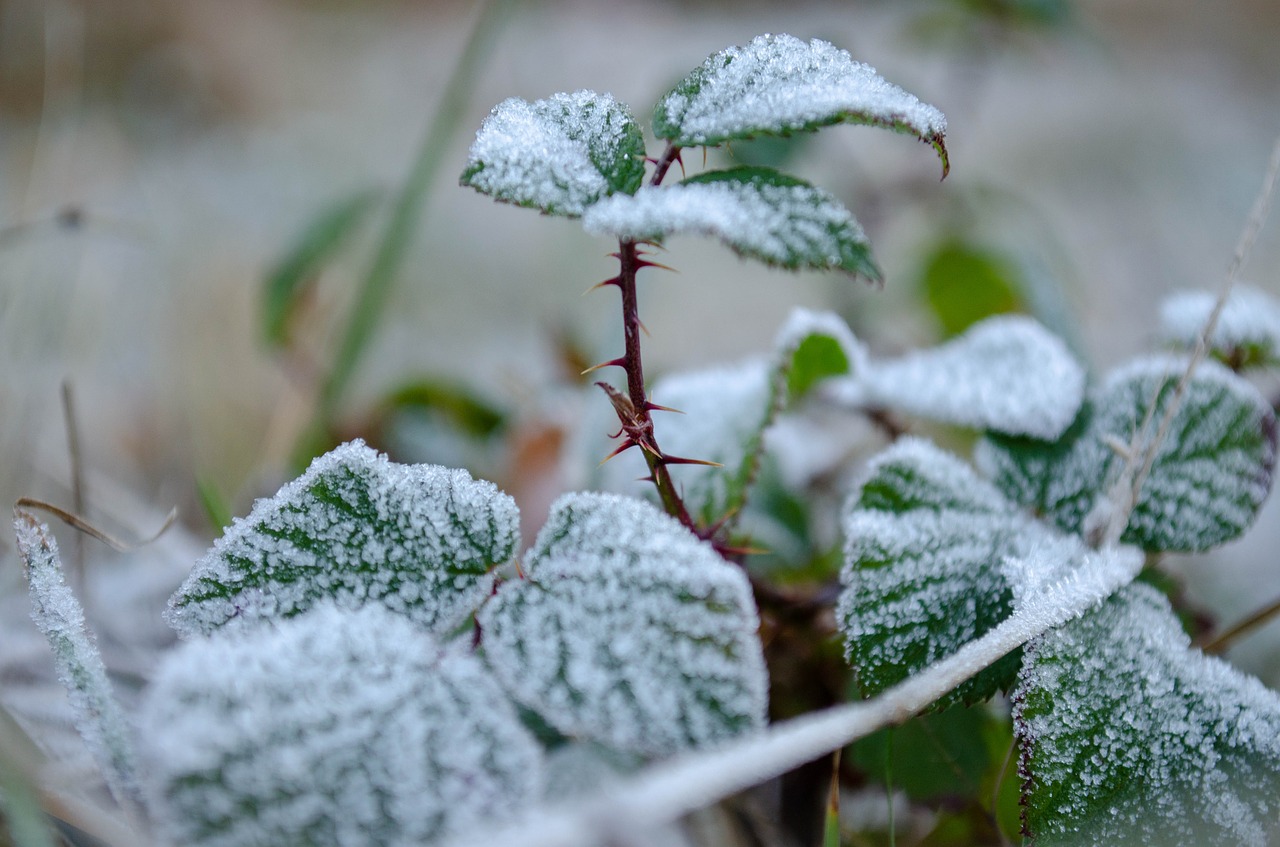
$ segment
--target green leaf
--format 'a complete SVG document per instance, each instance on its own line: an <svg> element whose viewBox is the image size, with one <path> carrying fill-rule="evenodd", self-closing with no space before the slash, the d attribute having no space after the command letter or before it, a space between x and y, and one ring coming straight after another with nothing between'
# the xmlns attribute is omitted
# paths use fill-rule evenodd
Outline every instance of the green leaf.
<svg viewBox="0 0 1280 847"><path fill-rule="evenodd" d="M1014 726L1020 744L1026 824L1039 847L1094 844L1195 845L1202 847L1275 844L1280 836L1280 696L1221 661L1193 651L1166 599L1150 586L1133 583L1092 612L1030 643L1014 697Z"/></svg>
<svg viewBox="0 0 1280 847"><path fill-rule="evenodd" d="M862 407L894 409L943 423L1044 438L1057 438L1070 426L1082 404L1086 373L1065 344L1030 317L1009 315L989 318L970 327L964 334L935 348L917 351L893 360L872 361L840 387L839 395L845 403Z"/></svg>
<svg viewBox="0 0 1280 847"><path fill-rule="evenodd" d="M763 725L767 699L767 680L752 593L746 576L672 518L645 502L596 492L565 495L556 504L524 564L524 578L504 584L478 615L485 654L498 678L515 697L566 735L652 757L713 743Z"/></svg>
<svg viewBox="0 0 1280 847"><path fill-rule="evenodd" d="M942 162L944 178L950 166L945 145L946 119L940 111L880 77L874 68L854 60L847 52L819 39L806 42L786 34L759 36L743 47L731 47L711 56L658 102L653 119L655 135L677 146L715 146L723 142L763 135L785 135L843 123L874 125L914 136L935 148Z"/></svg>
<svg viewBox="0 0 1280 847"><path fill-rule="evenodd" d="M182 635L205 634L225 625L291 617L328 598L348 607L376 601L441 635L456 627L488 597L493 583L493 568L513 557L518 537L518 513L513 500L488 482L473 480L466 472L428 465L398 465L356 440L317 459L303 475L269 499L259 500L248 517L235 522L198 563L171 601L166 618Z"/></svg>
<svg viewBox="0 0 1280 847"><path fill-rule="evenodd" d="M437 378L423 377L401 385L390 393L381 403L382 414L414 410L439 414L464 434L480 438L491 436L506 423L506 415L468 386Z"/></svg>
<svg viewBox="0 0 1280 847"><path fill-rule="evenodd" d="M143 756L150 807L166 843L186 845L418 845L464 835L509 817L539 799L543 768L541 750L483 664L468 652L441 648L433 638L403 617L373 605L353 612L324 603L306 614L249 632L220 632L181 645L165 657L141 707Z"/></svg>
<svg viewBox="0 0 1280 847"><path fill-rule="evenodd" d="M675 185L642 187L634 196L617 195L590 208L584 216L583 225L588 233L632 240L659 240L674 234L696 234L718 238L740 255L786 269L838 270L876 282L882 275L871 258L869 245L859 223L834 196L800 179L764 168L739 167L730 170L705 172Z"/></svg>
<svg viewBox="0 0 1280 847"><path fill-rule="evenodd" d="M1003 570L1004 560L1022 556L1051 539L1051 532L1024 515L959 459L924 441L906 437L871 461L868 477L844 514L845 560L837 619L845 638L846 657L854 669L858 688L864 697L874 696L995 627L1013 612L1013 589ZM1011 685L1019 661L1016 651L977 675L942 702L978 702Z"/></svg>
<svg viewBox="0 0 1280 847"><path fill-rule="evenodd" d="M610 96L584 90L532 102L513 97L498 105L484 122L472 147L460 182L505 203L537 208L548 214L577 217L602 198L615 193L633 194L644 179L644 139L628 108Z"/></svg>
<svg viewBox="0 0 1280 847"><path fill-rule="evenodd" d="M707 526L728 517L730 527L741 513L758 474L765 449L765 432L779 416L822 379L847 373L866 355L843 320L834 314L796 309L776 337L772 357L751 359L738 364L676 374L660 379L651 390L654 401L680 410L683 415L658 414L655 421L655 438L670 455L716 462L722 467L672 465L669 469L688 509ZM629 480L644 473L639 461L620 456L616 478Z"/></svg>
<svg viewBox="0 0 1280 847"><path fill-rule="evenodd" d="M1256 288L1240 285L1233 289L1224 305L1209 342L1210 352L1234 370L1280 364L1280 300ZM1160 314L1160 333L1168 343L1187 349L1194 348L1216 305L1218 295L1205 291L1188 291L1171 296L1162 303Z"/></svg>
<svg viewBox="0 0 1280 847"><path fill-rule="evenodd" d="M93 636L87 626L81 606L64 580L57 544L47 527L28 513L15 509L15 530L18 553L22 560L32 604L32 617L52 649L54 665L72 709L74 724L93 757L114 797L124 807L135 811L141 806L137 777L138 770L131 728L117 701Z"/></svg>
<svg viewBox="0 0 1280 847"><path fill-rule="evenodd" d="M919 283L926 301L947 337L958 335L974 324L995 315L1024 311L1026 306L1020 292L1015 271L1004 257L992 251L979 248L957 240L949 240L936 248L926 261Z"/></svg>
<svg viewBox="0 0 1280 847"><path fill-rule="evenodd" d="M974 796L978 791L985 773L1005 754L1005 750L992 750L984 739L989 726L997 722L984 707L954 709L916 716L902 725L880 730L854 743L850 749L849 761L880 783L885 784L886 761L890 761L894 788L902 790L911 799L921 801Z"/></svg>
<svg viewBox="0 0 1280 847"><path fill-rule="evenodd" d="M264 333L269 344L288 345L290 324L296 310L324 265L340 250L377 201L380 192L364 190L323 209L307 226L291 248L277 261L268 274L263 286L263 309Z"/></svg>
<svg viewBox="0 0 1280 847"><path fill-rule="evenodd" d="M1204 551L1239 536L1251 524L1270 489L1276 451L1275 414L1263 397L1248 383L1212 361L1199 366L1152 467L1122 539L1150 551ZM1180 357L1154 357L1136 361L1114 372L1093 395L1067 433L1056 442L991 435L978 448L978 464L1009 498L1034 508L1066 532L1083 532L1093 510L1101 504L1125 461L1116 448L1129 444L1155 398L1155 422L1161 421L1187 363Z"/></svg>

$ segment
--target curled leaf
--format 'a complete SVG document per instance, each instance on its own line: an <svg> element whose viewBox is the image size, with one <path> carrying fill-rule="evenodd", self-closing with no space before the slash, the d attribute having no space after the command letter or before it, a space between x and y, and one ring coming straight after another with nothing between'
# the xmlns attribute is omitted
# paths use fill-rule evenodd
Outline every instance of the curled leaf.
<svg viewBox="0 0 1280 847"><path fill-rule="evenodd" d="M808 42L785 34L759 36L745 46L728 48L711 56L658 102L653 121L655 136L679 146L709 146L759 135L784 135L842 123L873 125L912 135L935 148L942 162L944 178L950 166L945 145L946 119L939 110L880 77L873 68L852 58L849 53L817 38Z"/></svg>

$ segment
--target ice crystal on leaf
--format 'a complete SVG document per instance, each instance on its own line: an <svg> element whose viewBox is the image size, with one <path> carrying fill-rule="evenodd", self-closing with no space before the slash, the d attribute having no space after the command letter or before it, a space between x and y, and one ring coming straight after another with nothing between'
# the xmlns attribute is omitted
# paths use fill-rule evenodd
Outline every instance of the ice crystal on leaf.
<svg viewBox="0 0 1280 847"><path fill-rule="evenodd" d="M634 196L616 195L593 206L583 217L584 230L594 235L610 235L629 240L659 240L673 234L696 234L718 238L738 254L789 269L836 269L877 282L882 275L871 259L867 238L850 212L832 195L800 179L765 168L743 167L703 173L671 186L641 188Z"/></svg>
<svg viewBox="0 0 1280 847"><path fill-rule="evenodd" d="M1019 316L997 316L978 323L959 337L936 348L916 352L892 361L872 361L865 369L842 383L840 394L846 402L854 405L887 407L945 423L1045 439L1057 438L1070 426L1083 402L1085 372L1063 342L1032 319Z"/></svg>
<svg viewBox="0 0 1280 847"><path fill-rule="evenodd" d="M586 91L559 94L532 103L515 97L500 103L483 123L472 146L461 183L501 201L537 208L546 213L578 218L588 206L615 192L633 194L643 181L645 152L642 134L626 106L609 95Z"/></svg>
<svg viewBox="0 0 1280 847"><path fill-rule="evenodd" d="M1228 297L1209 342L1210 349L1219 357L1235 366L1263 365L1280 363L1280 302L1272 295L1248 286L1236 286ZM1168 342L1185 347L1194 347L1216 304L1217 294L1205 291L1188 291L1171 296L1162 303L1160 314L1160 333Z"/></svg>
<svg viewBox="0 0 1280 847"><path fill-rule="evenodd" d="M505 584L479 614L485 653L497 676L514 696L561 732L574 738L595 740L618 749L656 757L711 743L762 726L767 699L767 683L752 592L744 574L674 520L644 501L604 494L578 493L560 498L524 563L524 578Z"/></svg>
<svg viewBox="0 0 1280 847"><path fill-rule="evenodd" d="M1149 550L1206 550L1240 535L1252 522L1271 487L1276 448L1275 414L1256 388L1214 361L1200 364L1151 469L1122 540ZM1086 404L1068 432L1055 443L992 435L978 447L978 464L1012 500L1032 506L1064 530L1079 533L1119 473L1134 432L1138 431L1154 398L1157 403L1153 420L1160 421L1187 363L1182 357L1158 356L1135 361L1111 374Z"/></svg>
<svg viewBox="0 0 1280 847"><path fill-rule="evenodd" d="M148 794L157 822L171 843L204 847L307 847L426 844L519 812L522 805L539 800L543 767L540 749L482 663L468 653L445 650L410 621L374 605L351 612L326 603L301 616L246 632L221 632L183 644L165 658L142 706L143 748Z"/></svg>
<svg viewBox="0 0 1280 847"><path fill-rule="evenodd" d="M490 594L493 567L512 558L518 538L518 512L513 500L488 482L474 480L464 471L428 465L400 465L355 440L314 461L308 470L269 499L258 500L247 519L238 519L196 565L170 603L169 622L182 634L207 633L221 626L296 615L324 598L348 607L376 601L441 634L460 624Z"/></svg>
<svg viewBox="0 0 1280 847"><path fill-rule="evenodd" d="M680 146L709 146L760 135L785 135L841 123L870 124L910 134L933 146L943 161L944 177L948 166L945 144L946 120L940 111L879 76L873 68L852 58L849 53L817 38L808 42L785 34L759 36L743 47L731 47L712 55L661 99L654 112L654 135Z"/></svg>
<svg viewBox="0 0 1280 847"><path fill-rule="evenodd" d="M1265 847L1280 840L1280 696L1225 663L1192 650L1168 602L1152 587L1133 583L1093 611L1029 644L1014 699L1015 730L1021 747L1027 826L1038 845L1134 844Z"/></svg>
<svg viewBox="0 0 1280 847"><path fill-rule="evenodd" d="M837 618L845 638L846 652L864 697L874 695L901 681L999 624L1013 611L1013 593L1003 567L1005 559L1021 557L1052 540L1052 532L1026 516L959 459L922 440L907 437L872 460L866 480L851 501L844 517L845 559ZM1018 663L1016 652L986 669L947 699L975 703L1010 685Z"/></svg>
<svg viewBox="0 0 1280 847"><path fill-rule="evenodd" d="M100 654L85 621L83 610L63 578L57 544L47 527L29 515L15 510L15 527L17 547L25 568L32 605L32 618L52 649L57 674L67 693L76 727L102 772L113 795L126 807L138 800L135 757L130 730L115 698Z"/></svg>

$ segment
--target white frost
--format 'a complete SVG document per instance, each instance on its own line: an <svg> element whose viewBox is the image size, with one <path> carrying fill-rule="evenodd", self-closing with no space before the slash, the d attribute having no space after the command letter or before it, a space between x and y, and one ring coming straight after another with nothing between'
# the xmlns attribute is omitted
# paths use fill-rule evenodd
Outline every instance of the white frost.
<svg viewBox="0 0 1280 847"><path fill-rule="evenodd" d="M1233 289L1224 306L1209 342L1211 349L1225 353L1240 350L1256 349L1268 360L1275 361L1280 355L1280 301L1274 296L1253 287L1240 285ZM1160 333L1166 341L1187 347L1195 345L1216 303L1217 295L1206 291L1188 291L1173 295L1162 303L1160 311Z"/></svg>
<svg viewBox="0 0 1280 847"><path fill-rule="evenodd" d="M531 103L519 98L510 98L497 105L483 123L470 150L464 183L498 199L577 217L593 203L610 192L611 186L606 170L618 165L617 158L632 154L627 145L633 139L642 145L638 130L626 106L609 95L584 90L571 93L562 93ZM642 178L644 164L637 160L633 165Z"/></svg>
<svg viewBox="0 0 1280 847"><path fill-rule="evenodd" d="M642 187L635 195L616 194L594 205L583 216L583 227L588 233L634 240L657 240L673 234L693 234L719 238L735 250L773 264L788 267L840 268L850 245L866 248L866 236L850 212L831 194L808 184L776 185L758 180L722 181Z"/></svg>
<svg viewBox="0 0 1280 847"><path fill-rule="evenodd" d="M654 123L659 135L686 144L710 144L761 132L779 133L838 121L840 116L852 113L886 125L903 124L924 139L946 134L946 119L940 111L879 76L873 67L854 60L849 53L817 38L807 42L789 35L760 35L743 47L731 47L708 58L700 70L697 90L674 90L660 101Z"/></svg>
<svg viewBox="0 0 1280 847"><path fill-rule="evenodd" d="M672 518L642 501L606 494L582 493L561 497L525 561L525 578L505 584L479 614L485 653L500 681L521 701L566 735L654 757L712 743L763 725L767 698L767 681L751 589L742 571L726 562Z"/></svg>
<svg viewBox="0 0 1280 847"><path fill-rule="evenodd" d="M392 462L357 439L315 460L302 476L283 487L273 498L259 500L247 518L237 520L196 565L170 603L167 619L182 635L206 634L220 627L294 615L327 598L352 608L374 600L441 634L455 627L482 602L493 586L492 568L513 556L518 536L518 511L513 500L488 482L473 480L466 472L429 465L404 465Z"/></svg>
<svg viewBox="0 0 1280 847"><path fill-rule="evenodd" d="M1280 696L1225 663L1193 650L1167 600L1149 585L1133 584L1088 615L1051 632L1029 646L1014 700L1015 727L1023 750L1022 777L1030 780L1029 821L1038 840L1056 843L1195 844L1207 847L1274 844L1280 835Z"/></svg>
<svg viewBox="0 0 1280 847"><path fill-rule="evenodd" d="M67 693L76 729L84 740L116 800L132 814L139 799L132 734L116 700L100 654L85 620L83 610L63 578L57 544L47 527L30 516L15 510L15 529L18 551L24 563L32 602L32 618L52 649L57 674Z"/></svg>
<svg viewBox="0 0 1280 847"><path fill-rule="evenodd" d="M325 603L302 616L248 632L224 632L185 643L166 656L143 703L141 716L146 785L154 816L171 843L207 847L292 844L359 845L419 845L512 816L540 797L542 773L541 751L483 665L469 654L441 649L432 638L404 618L372 605L352 613Z"/></svg>
<svg viewBox="0 0 1280 847"><path fill-rule="evenodd" d="M1063 342L1032 319L1020 316L1000 316L981 321L957 338L938 347L913 353L892 361L872 361L863 372L839 384L838 397L849 405L887 407L946 423L1050 440L1058 437L1069 427L1082 403L1086 373Z"/></svg>

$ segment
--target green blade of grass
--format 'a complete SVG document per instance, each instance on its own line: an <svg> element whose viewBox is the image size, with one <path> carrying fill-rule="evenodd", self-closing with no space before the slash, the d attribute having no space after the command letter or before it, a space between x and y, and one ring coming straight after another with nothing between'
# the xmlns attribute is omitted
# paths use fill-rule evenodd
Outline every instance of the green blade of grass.
<svg viewBox="0 0 1280 847"><path fill-rule="evenodd" d="M469 99L483 62L488 55L502 26L510 17L517 0L489 0L482 7L463 52L452 72L418 153L411 172L396 198L393 210L371 266L361 286L331 370L321 390L319 416L324 423L330 421L382 314L394 280L420 223L424 201L441 167L445 154Z"/></svg>

